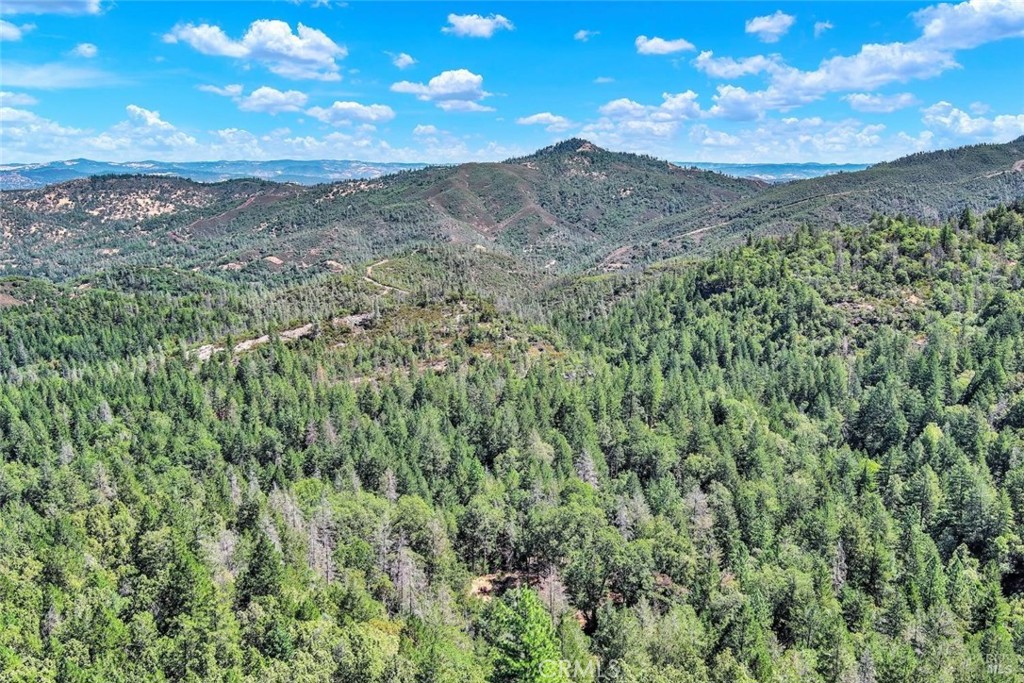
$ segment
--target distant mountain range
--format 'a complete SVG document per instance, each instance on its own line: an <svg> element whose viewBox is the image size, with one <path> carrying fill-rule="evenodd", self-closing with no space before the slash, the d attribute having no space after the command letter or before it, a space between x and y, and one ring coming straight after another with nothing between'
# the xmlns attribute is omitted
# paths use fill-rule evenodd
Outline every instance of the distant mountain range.
<svg viewBox="0 0 1024 683"><path fill-rule="evenodd" d="M870 164L844 164L798 163L742 164L701 162L688 162L673 162L682 167L694 167L699 169L712 171L736 177L755 179L770 183L777 183L818 177L838 173L859 171L868 168Z"/></svg>
<svg viewBox="0 0 1024 683"><path fill-rule="evenodd" d="M404 170L415 170L428 165L420 163L369 162L350 160L309 160L178 162L145 161L135 162L108 162L85 159L75 159L37 164L7 164L0 166L0 190L31 189L91 176L140 174L178 177L200 182L216 182L235 179L254 178L278 182L311 185L347 180L374 178ZM740 164L697 162L675 162L678 166L713 171L734 177L755 179L770 183L775 183L817 177L834 173L858 171L867 168L867 164L825 164L813 163L791 164Z"/></svg>
<svg viewBox="0 0 1024 683"><path fill-rule="evenodd" d="M309 161L287 160L257 161L168 162L156 161L124 162L108 162L85 159L75 159L37 164L7 164L0 166L0 190L21 189L33 189L52 184L98 175L122 175L139 174L180 177L199 182L215 182L244 178L255 178L277 182L310 185L347 180L374 178L404 170L422 169L426 164L412 163L368 162L353 160L317 160Z"/></svg>

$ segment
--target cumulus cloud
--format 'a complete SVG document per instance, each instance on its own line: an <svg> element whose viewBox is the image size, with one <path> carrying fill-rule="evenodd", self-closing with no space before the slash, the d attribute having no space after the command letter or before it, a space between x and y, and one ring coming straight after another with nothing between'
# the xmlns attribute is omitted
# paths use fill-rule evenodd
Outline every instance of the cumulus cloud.
<svg viewBox="0 0 1024 683"><path fill-rule="evenodd" d="M451 163L471 160L494 161L528 153L528 149L485 142L470 147L464 140L432 127L423 126L414 146L396 148L377 136L373 126L365 123L319 135L300 135L285 127L262 133L254 133L239 127L228 127L199 134L187 133L177 128L156 112L133 104L127 111L126 119L100 132L67 127L24 110L8 106L9 101L0 104L0 142L8 159L20 161L48 161L58 158L82 157L126 161L149 159L180 161L236 159L320 159L327 158L406 162Z"/></svg>
<svg viewBox="0 0 1024 683"><path fill-rule="evenodd" d="M80 43L74 47L70 54L79 57L90 59L96 57L98 53L98 49L97 46L91 43Z"/></svg>
<svg viewBox="0 0 1024 683"><path fill-rule="evenodd" d="M889 113L912 106L918 103L917 97L910 93L901 93L890 95L886 95L866 93L852 93L841 98L848 103L856 111L872 113Z"/></svg>
<svg viewBox="0 0 1024 683"><path fill-rule="evenodd" d="M218 26L207 24L179 24L162 37L165 43L184 42L202 54L228 57L261 63L272 72L285 78L336 81L341 79L340 68L336 61L347 57L347 48L336 43L321 31L298 23L295 33L286 21L264 19L253 22L240 40L233 40Z"/></svg>
<svg viewBox="0 0 1024 683"><path fill-rule="evenodd" d="M4 20L0 20L0 42L8 41L13 42L20 41L26 33L35 27L31 24L27 24L19 26Z"/></svg>
<svg viewBox="0 0 1024 683"><path fill-rule="evenodd" d="M743 87L731 85L721 85L716 88L716 93L712 98L714 104L706 114L711 117L739 121L753 120L762 118L767 110L776 109L785 111L811 100L808 96L801 100L795 93L784 93L774 88L758 91L749 91Z"/></svg>
<svg viewBox="0 0 1024 683"><path fill-rule="evenodd" d="M857 162L880 158L890 158L922 149L930 142L929 136L917 139L907 136L886 136L886 126L879 124L867 125L855 119L832 121L817 117L803 118L789 117L781 119L767 119L758 126L740 131L735 134L739 141L733 159L745 161L785 158L798 162L820 161ZM714 145L716 141L712 135L707 144Z"/></svg>
<svg viewBox="0 0 1024 683"><path fill-rule="evenodd" d="M27 112L19 114L17 124L1 126L4 146L13 153L19 153L29 158L42 159L65 158L69 156L84 156L118 160L135 160L146 158L189 159L201 151L196 139L162 118L159 112L130 103L125 110L128 118L98 134L85 130L65 127L55 122L34 115L26 116Z"/></svg>
<svg viewBox="0 0 1024 683"><path fill-rule="evenodd" d="M574 40L584 42L588 42L590 38L597 36L601 32L591 30L581 29L576 31L574 35Z"/></svg>
<svg viewBox="0 0 1024 683"><path fill-rule="evenodd" d="M805 71L779 63L768 67L769 86L762 90L752 91L736 86L720 86L715 99L718 104L709 111L711 115L740 120L758 118L767 110L785 111L814 101L831 92L871 91L894 82L904 83L913 80L931 78L957 65L951 54L906 43L885 44L867 44L855 55L833 57L822 61L816 70Z"/></svg>
<svg viewBox="0 0 1024 683"><path fill-rule="evenodd" d="M394 92L414 95L421 101L432 102L441 109L448 111L462 111L469 112L492 111L494 110L479 103L491 94L483 90L483 77L466 69L445 71L429 80L426 84L407 81L402 81L392 84L390 89Z"/></svg>
<svg viewBox="0 0 1024 683"><path fill-rule="evenodd" d="M645 55L664 55L687 51L691 51L695 49L694 45L688 41L681 38L669 40L658 37L649 38L644 35L640 35L635 40L635 46L638 53Z"/></svg>
<svg viewBox="0 0 1024 683"><path fill-rule="evenodd" d="M1024 37L1024 4L1017 0L972 0L953 5L944 3L925 8L914 13L914 19L922 29L922 35L918 42L937 49L948 50L969 49L986 43L1014 37Z"/></svg>
<svg viewBox="0 0 1024 683"><path fill-rule="evenodd" d="M955 50L972 48L987 42L1024 36L1024 4L1017 0L969 0L958 4L939 4L916 12L911 16L921 28L921 36L909 42L875 43L864 44L856 54L834 56L824 60L813 70L804 70L785 65L781 59L770 61L765 57L726 61L722 58L698 57L694 65L710 73L716 70L738 76L747 68L752 69L763 66L769 83L763 90L751 92L732 86L717 96L718 106L711 109L710 115L731 118L759 118L767 110L786 110L817 100L829 93L840 92L867 94L889 84L932 78L960 66L955 59ZM860 105L872 106L862 98L854 98Z"/></svg>
<svg viewBox="0 0 1024 683"><path fill-rule="evenodd" d="M691 90L675 94L666 92L662 94L662 103L658 105L644 105L627 98L616 99L600 107L599 112L606 117L618 119L649 120L659 122L678 121L698 118L701 113L697 93Z"/></svg>
<svg viewBox="0 0 1024 683"><path fill-rule="evenodd" d="M70 15L97 14L102 10L100 0L6 0L0 6L0 13L5 14L59 14Z"/></svg>
<svg viewBox="0 0 1024 683"><path fill-rule="evenodd" d="M392 120L395 116L395 112L388 106L379 104L366 105L351 101L336 101L329 107L315 107L308 109L306 113L322 122L337 125L345 124L357 121L372 123L385 122Z"/></svg>
<svg viewBox="0 0 1024 683"><path fill-rule="evenodd" d="M776 56L757 55L750 57L736 59L729 57L714 57L712 51L702 51L693 62L694 67L714 78L735 78L748 75L753 75L770 70L779 65L780 59Z"/></svg>
<svg viewBox="0 0 1024 683"><path fill-rule="evenodd" d="M775 43L786 34L795 22L795 17L784 13L778 9L774 14L752 18L745 23L745 33L756 35L762 42Z"/></svg>
<svg viewBox="0 0 1024 683"><path fill-rule="evenodd" d="M543 125L548 132L564 132L573 126L572 122L564 116L556 115L549 112L543 112L517 119L516 123L520 125Z"/></svg>
<svg viewBox="0 0 1024 683"><path fill-rule="evenodd" d="M239 109L244 111L268 113L273 115L282 112L298 112L306 103L308 98L306 94L295 90L282 91L266 86L258 88L245 97L240 98L238 105Z"/></svg>
<svg viewBox="0 0 1024 683"><path fill-rule="evenodd" d="M413 130L413 134L417 136L430 136L439 134L441 132L435 125L427 125L419 124Z"/></svg>
<svg viewBox="0 0 1024 683"><path fill-rule="evenodd" d="M600 76L595 78L593 82L596 84L607 84L614 83L615 79L611 77L604 76Z"/></svg>
<svg viewBox="0 0 1024 683"><path fill-rule="evenodd" d="M662 103L655 105L646 105L628 98L620 98L609 102L599 108L600 118L582 128L581 134L596 142L622 149L638 149L644 151L655 151L657 145L662 145L674 137L685 122L699 118L701 113L696 92L690 90L680 93L662 93Z"/></svg>
<svg viewBox="0 0 1024 683"><path fill-rule="evenodd" d="M923 110L923 123L929 128L956 139L974 142L990 141L995 142L1004 142L1024 134L1024 113L1012 115L1000 115L990 118L982 116L973 116L946 101L941 101Z"/></svg>
<svg viewBox="0 0 1024 683"><path fill-rule="evenodd" d="M173 130L174 126L162 119L158 111L153 110L149 110L133 104L130 104L125 108L130 120L143 126L157 130Z"/></svg>
<svg viewBox="0 0 1024 683"><path fill-rule="evenodd" d="M818 38L826 32L834 28L834 25L830 21L826 20L824 21L819 21L814 24L814 37Z"/></svg>
<svg viewBox="0 0 1024 683"><path fill-rule="evenodd" d="M20 158L31 161L47 161L57 158L65 157L67 150L72 148L72 143L85 132L81 130L63 126L56 122L39 116L32 112L9 106L16 103L9 98L10 93L5 93L0 103L0 147L4 150L5 158Z"/></svg>
<svg viewBox="0 0 1024 683"><path fill-rule="evenodd" d="M510 20L503 16L493 14L485 17L477 14L460 15L452 13L447 16L448 25L442 28L442 32L461 37L490 38L499 30L514 30L514 26Z"/></svg>
<svg viewBox="0 0 1024 683"><path fill-rule="evenodd" d="M740 145L742 141L738 136L722 131L713 130L706 125L702 124L692 126L689 137L690 141L698 145L705 147L735 147Z"/></svg>
<svg viewBox="0 0 1024 683"><path fill-rule="evenodd" d="M391 55L392 59L392 64L399 69L404 69L416 64L418 62L412 56L403 52L396 55Z"/></svg>
<svg viewBox="0 0 1024 683"><path fill-rule="evenodd" d="M253 91L248 95L243 95L244 87L239 84L231 84L221 87L205 84L197 86L198 90L214 94L232 99L241 111L267 113L273 115L283 112L299 112L306 105L308 97L305 93L295 90L282 91L268 86L262 86Z"/></svg>

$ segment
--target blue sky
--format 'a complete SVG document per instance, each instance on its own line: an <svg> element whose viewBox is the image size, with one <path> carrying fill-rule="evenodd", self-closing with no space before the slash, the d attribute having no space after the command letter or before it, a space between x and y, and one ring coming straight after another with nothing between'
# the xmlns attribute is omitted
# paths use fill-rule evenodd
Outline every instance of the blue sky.
<svg viewBox="0 0 1024 683"><path fill-rule="evenodd" d="M84 157L114 161L309 158L442 162L500 159L525 153L565 137L581 136L612 149L650 153L671 160L741 162L874 162L921 150L1015 138L1024 133L1024 0L972 0L960 3L868 2L517 3L170 2L83 0L3 0L0 23L0 164Z"/></svg>

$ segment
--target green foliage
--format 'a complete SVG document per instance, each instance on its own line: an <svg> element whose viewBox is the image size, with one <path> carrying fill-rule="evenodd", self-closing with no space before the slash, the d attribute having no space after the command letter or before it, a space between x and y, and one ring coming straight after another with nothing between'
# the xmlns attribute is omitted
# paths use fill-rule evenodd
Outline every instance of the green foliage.
<svg viewBox="0 0 1024 683"><path fill-rule="evenodd" d="M708 259L667 262L635 275L532 280L524 267L489 292L477 282L505 262L483 251L436 247L407 254L373 270L390 292L353 274L310 275L287 284L270 274L261 287L170 269L127 268L91 277L89 288L18 277L3 281L0 291L18 302L0 310L0 681L275 681L468 682L537 680L669 682L1018 680L1024 645L1024 398L1023 208L1020 204L932 224L881 215L857 227L799 231L779 240L757 239Z"/></svg>
<svg viewBox="0 0 1024 683"><path fill-rule="evenodd" d="M562 671L560 654L550 616L541 603L536 593L528 589L515 589L493 603L485 618L484 632L489 642L496 651L491 679L495 683L538 683L545 680L554 683L567 683L568 679Z"/></svg>

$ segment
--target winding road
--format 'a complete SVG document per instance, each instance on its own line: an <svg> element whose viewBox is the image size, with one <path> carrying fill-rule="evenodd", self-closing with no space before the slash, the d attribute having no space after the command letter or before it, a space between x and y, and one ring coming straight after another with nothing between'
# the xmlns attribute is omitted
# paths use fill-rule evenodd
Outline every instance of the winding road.
<svg viewBox="0 0 1024 683"><path fill-rule="evenodd" d="M395 292L405 294L409 294L410 292L406 290L385 284L373 278L372 272L375 267L383 265L389 262L390 259L384 259L382 260L367 266L364 280L381 288L387 291Z"/></svg>

